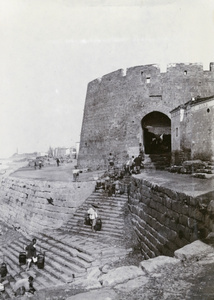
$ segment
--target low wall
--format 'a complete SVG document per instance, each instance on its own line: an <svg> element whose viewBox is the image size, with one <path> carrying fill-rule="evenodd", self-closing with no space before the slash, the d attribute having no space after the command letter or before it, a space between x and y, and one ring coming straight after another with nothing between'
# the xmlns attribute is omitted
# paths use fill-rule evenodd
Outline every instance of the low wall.
<svg viewBox="0 0 214 300"><path fill-rule="evenodd" d="M196 240L205 238L209 233L214 231L214 224L213 226L214 215L214 193L212 192L202 196L193 197L183 193L174 191L165 187L154 184L142 178L132 177L129 200L128 199L129 208L132 214L132 219L133 225L141 243L141 246L145 259L155 257L162 254L162 255L173 256L175 250L183 246Z"/></svg>
<svg viewBox="0 0 214 300"><path fill-rule="evenodd" d="M1 219L9 225L19 227L23 231L28 232L41 232L46 229L53 229L58 228L70 218L71 218L76 209L80 206L93 191L95 186L95 181L83 182L74 182L70 183L62 182L53 182L19 179L11 177L1 179L0 197L1 211ZM48 199L52 199L52 204L48 203Z"/></svg>

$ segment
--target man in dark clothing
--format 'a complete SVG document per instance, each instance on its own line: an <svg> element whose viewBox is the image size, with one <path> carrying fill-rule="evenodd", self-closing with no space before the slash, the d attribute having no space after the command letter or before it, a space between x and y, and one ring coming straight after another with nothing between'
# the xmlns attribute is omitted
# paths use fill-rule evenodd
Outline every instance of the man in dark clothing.
<svg viewBox="0 0 214 300"><path fill-rule="evenodd" d="M140 173L141 161L141 156L140 155L138 156L134 159L135 169L135 171L138 175Z"/></svg>
<svg viewBox="0 0 214 300"><path fill-rule="evenodd" d="M56 160L57 164L58 167L60 162L59 158L58 157Z"/></svg>
<svg viewBox="0 0 214 300"><path fill-rule="evenodd" d="M3 282L6 278L8 271L7 272L7 267L5 263L3 263L1 264L0 273L1 277L0 282Z"/></svg>
<svg viewBox="0 0 214 300"><path fill-rule="evenodd" d="M28 246L27 244L26 250L27 254L26 252L27 264L27 270L29 270L32 260L35 264L37 262L36 249L36 245L35 247L36 241L36 239L33 239L31 243Z"/></svg>

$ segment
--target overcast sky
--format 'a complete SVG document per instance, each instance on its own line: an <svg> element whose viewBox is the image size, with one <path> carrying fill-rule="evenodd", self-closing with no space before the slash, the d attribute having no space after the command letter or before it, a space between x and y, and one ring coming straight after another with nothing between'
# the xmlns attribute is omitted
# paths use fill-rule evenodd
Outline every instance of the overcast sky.
<svg viewBox="0 0 214 300"><path fill-rule="evenodd" d="M18 147L18 153L40 151L47 151L49 147L66 146L72 146L79 141L87 86L89 82L110 72L139 65L150 64L159 64L163 72L166 68L167 64L180 62L189 63L202 62L205 70L209 69L209 62L214 61L214 0L93 0L0 0L0 157L8 157L17 151Z"/></svg>

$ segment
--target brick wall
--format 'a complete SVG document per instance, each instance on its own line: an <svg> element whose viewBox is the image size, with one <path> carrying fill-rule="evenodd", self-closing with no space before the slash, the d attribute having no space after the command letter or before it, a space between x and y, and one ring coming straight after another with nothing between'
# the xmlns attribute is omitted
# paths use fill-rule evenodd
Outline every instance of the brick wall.
<svg viewBox="0 0 214 300"><path fill-rule="evenodd" d="M75 211L85 200L92 192L94 189L94 182L63 183L57 182L50 182L22 180L10 177L2 179L0 192L1 214L1 219L11 225L20 226L22 231L29 232L40 232L46 229L53 229L59 227L70 218ZM52 197L54 205L49 204L47 199L51 199Z"/></svg>
<svg viewBox="0 0 214 300"><path fill-rule="evenodd" d="M131 188L129 200L129 208L132 214L132 220L134 228L141 242L142 251L146 259L147 258L155 257L162 254L165 255L172 256L175 250L182 247L187 244L193 242L194 240L206 237L208 233L214 231L213 219L214 213L214 192L200 197L195 198L186 194L174 191L170 189L152 183L148 180L132 177Z"/></svg>

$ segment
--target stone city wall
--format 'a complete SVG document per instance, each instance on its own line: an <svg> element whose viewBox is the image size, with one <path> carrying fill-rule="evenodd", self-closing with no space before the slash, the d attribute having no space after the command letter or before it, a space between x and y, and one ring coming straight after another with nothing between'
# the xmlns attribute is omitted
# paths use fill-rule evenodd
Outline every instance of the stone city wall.
<svg viewBox="0 0 214 300"><path fill-rule="evenodd" d="M31 232L41 232L46 229L53 229L58 228L70 218L71 218L76 209L80 206L93 191L95 185L94 181L86 182L79 182L67 183L55 182L33 181L9 177L7 178L3 178L1 182L0 196L1 212L1 220L12 226L19 227L23 231L28 233ZM53 199L53 203L49 204L48 199Z"/></svg>
<svg viewBox="0 0 214 300"><path fill-rule="evenodd" d="M115 156L118 163L124 163L127 159L127 155L133 155L138 152L139 143L143 143L143 132L141 124L142 119L148 114L154 111L160 112L171 118L170 111L182 104L199 95L206 97L214 94L214 66L211 62L209 71L204 71L202 64L172 64L167 67L167 71L162 73L157 65L145 65L133 67L126 70L118 70L93 81L88 84L84 112L81 134L80 147L78 158L78 165L81 167L89 167L93 169L102 168L107 165L107 159L110 152Z"/></svg>
<svg viewBox="0 0 214 300"><path fill-rule="evenodd" d="M198 239L206 237L209 233L214 231L213 216L214 218L214 199L214 194L213 192L203 196L195 198L180 192L176 192L167 188L152 183L144 179L133 178L131 186L129 201L129 207L132 214L133 225L141 243L142 251L146 259L162 255L172 256L175 250Z"/></svg>

